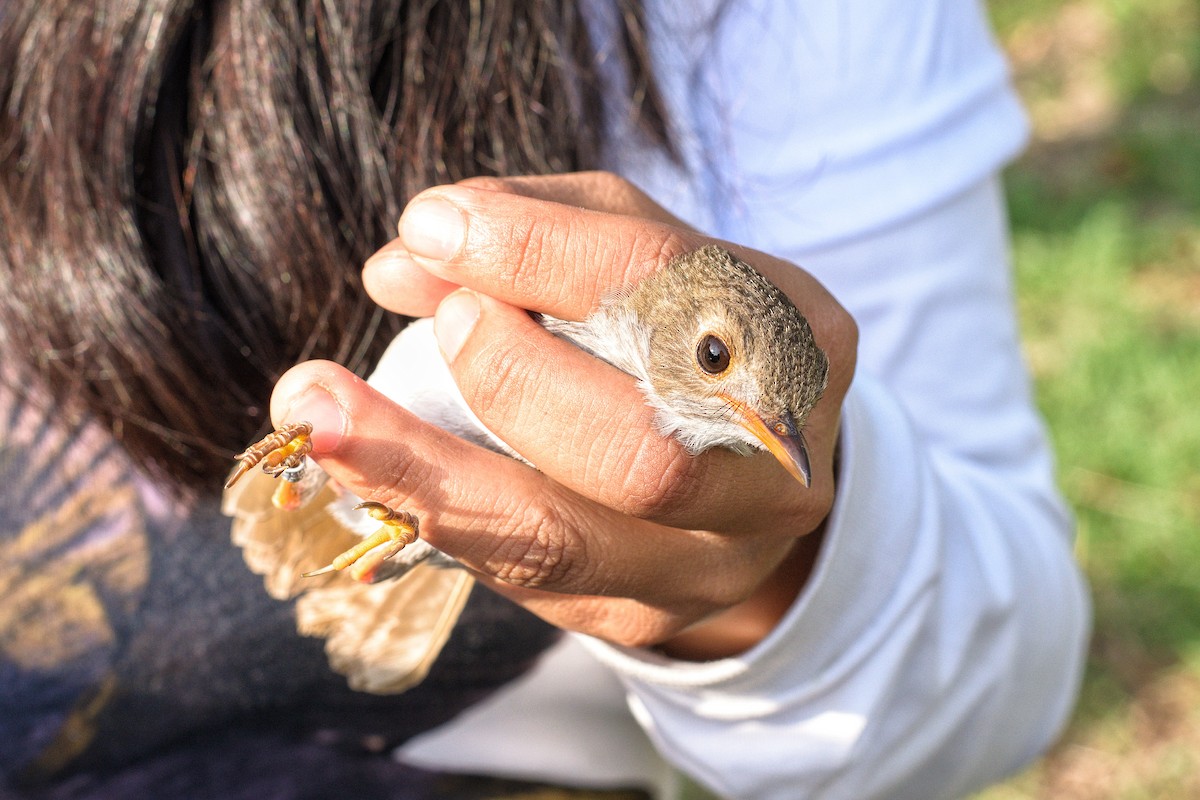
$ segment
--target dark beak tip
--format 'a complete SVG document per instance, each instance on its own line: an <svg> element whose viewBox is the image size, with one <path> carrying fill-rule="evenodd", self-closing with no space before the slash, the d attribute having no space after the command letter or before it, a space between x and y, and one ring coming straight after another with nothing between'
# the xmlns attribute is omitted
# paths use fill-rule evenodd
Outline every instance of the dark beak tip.
<svg viewBox="0 0 1200 800"><path fill-rule="evenodd" d="M775 456L783 465L806 489L811 488L811 464L807 445L802 431L796 427L790 415L784 418L787 426L787 432L776 430L772 431L776 446L771 448Z"/></svg>
<svg viewBox="0 0 1200 800"><path fill-rule="evenodd" d="M811 467L806 444L802 436L799 436L799 444L797 457L795 461L802 485L807 489L811 488Z"/></svg>
<svg viewBox="0 0 1200 800"><path fill-rule="evenodd" d="M811 465L807 446L801 429L797 424L795 416L788 410L776 416L761 413L739 401L725 397L739 413L736 421L757 439L762 447L771 453L787 472L807 489L811 487Z"/></svg>

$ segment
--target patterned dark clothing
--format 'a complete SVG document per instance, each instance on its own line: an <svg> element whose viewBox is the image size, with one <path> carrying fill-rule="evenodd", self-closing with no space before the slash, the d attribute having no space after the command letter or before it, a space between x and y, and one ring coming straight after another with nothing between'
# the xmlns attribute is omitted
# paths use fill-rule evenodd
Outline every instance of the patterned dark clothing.
<svg viewBox="0 0 1200 800"><path fill-rule="evenodd" d="M189 509L173 503L135 469L106 433L92 424L61 425L44 409L0 393L0 716L0 796L40 798L246 798L470 796L463 784L401 766L386 755L397 744L444 721L524 671L556 637L556 630L488 591L476 589L440 658L422 685L400 695L383 697L352 692L327 663L322 641L297 635L293 604L271 600L229 540L229 520L218 513L218 487Z"/></svg>

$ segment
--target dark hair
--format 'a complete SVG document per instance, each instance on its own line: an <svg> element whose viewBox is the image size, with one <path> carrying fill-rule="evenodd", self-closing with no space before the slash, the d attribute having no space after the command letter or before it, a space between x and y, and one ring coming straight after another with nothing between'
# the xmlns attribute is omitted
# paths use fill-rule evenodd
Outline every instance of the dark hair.
<svg viewBox="0 0 1200 800"><path fill-rule="evenodd" d="M286 368L305 358L331 358L361 373L404 322L380 311L360 290L359 264L390 237L405 200L426 186L472 176L560 172L595 166L603 134L604 101L615 89L602 81L595 47L577 3L523 0L226 0L218 3L187 0L9 0L0 10L0 207L0 346L8 374L47 387L64 414L88 414L106 424L141 465L179 487L216 480L228 470L228 455L264 429L270 386ZM665 120L652 83L640 7L630 0L614 0L629 100L655 142L667 142Z"/></svg>

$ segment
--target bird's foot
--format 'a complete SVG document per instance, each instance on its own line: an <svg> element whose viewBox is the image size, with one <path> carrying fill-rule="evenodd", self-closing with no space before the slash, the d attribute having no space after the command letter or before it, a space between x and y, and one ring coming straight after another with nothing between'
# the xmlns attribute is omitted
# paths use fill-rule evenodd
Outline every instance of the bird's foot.
<svg viewBox="0 0 1200 800"><path fill-rule="evenodd" d="M303 497L297 486L304 475L308 452L312 450L311 435L314 427L309 422L298 422L283 426L247 448L234 458L240 462L224 485L226 489L231 487L252 468L261 463L263 471L274 477L282 477L283 481L272 497L273 504L279 509L292 510L302 505Z"/></svg>
<svg viewBox="0 0 1200 800"><path fill-rule="evenodd" d="M354 507L364 510L372 517L383 524L376 533L340 554L326 567L304 574L304 578L347 569L350 576L356 580L370 583L380 566L418 538L419 522L416 516L408 512L395 510L378 502L366 501Z"/></svg>
<svg viewBox="0 0 1200 800"><path fill-rule="evenodd" d="M257 464L262 463L263 471L277 478L287 470L296 468L300 466L312 448L310 437L313 431L312 423L302 421L283 426L247 448L234 458L240 463L226 483L226 488L230 487L247 472Z"/></svg>
<svg viewBox="0 0 1200 800"><path fill-rule="evenodd" d="M252 468L261 463L263 471L274 477L282 478L272 498L273 506L283 510L293 510L300 507L311 493L311 481L304 481L308 454L312 451L311 435L314 427L309 422L298 422L283 426L247 448L235 457L240 462L224 485L226 489L231 487ZM370 582L380 566L418 538L418 518L411 513L394 510L378 502L368 501L354 506L356 510L363 510L383 524L375 533L339 555L327 567L303 575L308 577L344 570L357 581Z"/></svg>

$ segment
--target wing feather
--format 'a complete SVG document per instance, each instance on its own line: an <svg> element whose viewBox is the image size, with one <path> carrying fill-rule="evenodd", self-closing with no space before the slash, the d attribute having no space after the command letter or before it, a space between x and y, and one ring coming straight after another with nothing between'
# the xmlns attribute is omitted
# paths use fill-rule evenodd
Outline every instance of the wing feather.
<svg viewBox="0 0 1200 800"><path fill-rule="evenodd" d="M365 585L337 573L303 579L302 574L328 564L332 558L359 540L361 534L346 527L326 508L339 498L339 490L327 480L313 499L300 509L281 512L270 503L277 481L256 470L224 493L223 512L232 518L231 536L252 571L263 576L268 594L280 600L295 600L297 631L303 635L323 638L330 667L347 677L350 686L356 690L380 694L399 693L421 681L442 650L475 582L468 572L421 563L396 578Z"/></svg>

